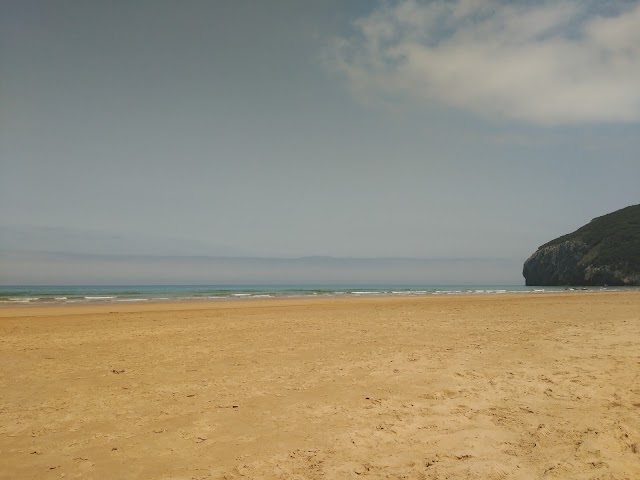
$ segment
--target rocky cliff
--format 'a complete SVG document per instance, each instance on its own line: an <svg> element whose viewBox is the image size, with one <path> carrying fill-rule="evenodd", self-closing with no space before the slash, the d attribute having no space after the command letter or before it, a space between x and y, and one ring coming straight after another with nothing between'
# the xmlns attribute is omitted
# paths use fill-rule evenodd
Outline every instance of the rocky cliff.
<svg viewBox="0 0 640 480"><path fill-rule="evenodd" d="M525 261L523 269L526 285L563 285L586 286L606 285L617 286L625 285L640 286L640 205L634 205L594 219L589 223L572 233L565 235L543 245Z"/></svg>

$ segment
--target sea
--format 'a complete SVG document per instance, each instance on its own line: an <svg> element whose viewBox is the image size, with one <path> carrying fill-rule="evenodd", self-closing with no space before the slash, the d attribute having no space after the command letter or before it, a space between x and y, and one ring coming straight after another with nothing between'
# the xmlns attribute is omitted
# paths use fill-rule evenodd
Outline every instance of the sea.
<svg viewBox="0 0 640 480"><path fill-rule="evenodd" d="M102 304L152 302L228 301L273 298L355 297L402 296L485 295L506 295L516 293L537 294L570 290L583 291L618 291L631 289L638 290L640 287L530 287L519 285L109 285L81 286L0 286L0 306L67 304Z"/></svg>

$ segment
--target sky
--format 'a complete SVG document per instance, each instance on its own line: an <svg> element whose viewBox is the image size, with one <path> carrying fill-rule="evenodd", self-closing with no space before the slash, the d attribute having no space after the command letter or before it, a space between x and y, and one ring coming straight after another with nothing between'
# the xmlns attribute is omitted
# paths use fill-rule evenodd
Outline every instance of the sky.
<svg viewBox="0 0 640 480"><path fill-rule="evenodd" d="M523 284L522 263L539 245L578 228L595 217L640 202L640 1L354 0L186 1L6 0L0 4L0 284L137 283L261 283L306 282Z"/></svg>

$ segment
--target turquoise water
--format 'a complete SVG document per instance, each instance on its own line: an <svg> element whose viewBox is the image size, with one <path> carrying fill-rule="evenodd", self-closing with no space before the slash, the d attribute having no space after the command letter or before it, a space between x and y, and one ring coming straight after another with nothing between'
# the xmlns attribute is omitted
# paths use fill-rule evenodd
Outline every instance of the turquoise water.
<svg viewBox="0 0 640 480"><path fill-rule="evenodd" d="M486 295L494 295L514 293L527 293L558 292L565 291L566 287L529 287L518 285L139 285L135 286L113 285L111 286L0 286L0 305L71 304L106 303L128 303L158 301L212 301L267 298L306 297L422 296L479 294ZM590 287L576 289L591 291L611 291L624 290L624 287Z"/></svg>

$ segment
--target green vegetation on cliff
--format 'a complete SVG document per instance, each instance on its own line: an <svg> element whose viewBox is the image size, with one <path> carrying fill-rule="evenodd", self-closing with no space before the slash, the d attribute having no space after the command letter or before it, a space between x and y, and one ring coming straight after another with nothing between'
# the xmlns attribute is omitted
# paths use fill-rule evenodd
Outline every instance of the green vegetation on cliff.
<svg viewBox="0 0 640 480"><path fill-rule="evenodd" d="M621 209L594 219L589 223L572 233L560 237L551 241L540 247L542 249L569 241L577 241L584 242L588 248L588 252L580 262L583 266L590 265L596 267L613 266L624 272L640 272L640 204Z"/></svg>

